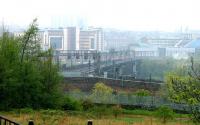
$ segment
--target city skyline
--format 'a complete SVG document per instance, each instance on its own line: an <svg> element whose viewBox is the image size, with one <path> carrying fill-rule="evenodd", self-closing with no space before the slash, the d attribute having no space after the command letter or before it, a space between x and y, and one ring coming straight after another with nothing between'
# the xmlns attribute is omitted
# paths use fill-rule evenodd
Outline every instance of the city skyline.
<svg viewBox="0 0 200 125"><path fill-rule="evenodd" d="M72 0L74 1L66 0L59 0L55 1L53 0L49 1L45 0L42 1L38 0L19 0L17 1L8 0L4 1L0 1L2 5L0 9L0 19L9 25L27 26L34 18L38 18L38 22L40 27L79 26L93 26L107 28L113 28L125 30L154 31L173 31L177 30L181 28L186 29L186 28L196 30L200 29L200 16L198 16L198 12L200 12L199 4L198 0L133 0L96 0Z"/></svg>

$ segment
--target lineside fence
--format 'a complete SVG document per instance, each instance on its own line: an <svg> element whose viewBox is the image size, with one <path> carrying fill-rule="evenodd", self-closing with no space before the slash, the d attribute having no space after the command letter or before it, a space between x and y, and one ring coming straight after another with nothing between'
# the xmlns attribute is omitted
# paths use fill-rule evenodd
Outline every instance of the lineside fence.
<svg viewBox="0 0 200 125"><path fill-rule="evenodd" d="M125 94L121 94L103 95L92 95L91 93L81 92L67 92L68 95L73 98L79 100L89 100L93 102L93 103L102 104L115 104L131 106L138 106L144 108L149 108L149 109L153 108L157 108L161 106L167 106L175 110L181 111L190 112L192 107L190 105L181 103L175 103L165 98L153 96L140 96ZM200 110L200 105L198 106L197 106Z"/></svg>

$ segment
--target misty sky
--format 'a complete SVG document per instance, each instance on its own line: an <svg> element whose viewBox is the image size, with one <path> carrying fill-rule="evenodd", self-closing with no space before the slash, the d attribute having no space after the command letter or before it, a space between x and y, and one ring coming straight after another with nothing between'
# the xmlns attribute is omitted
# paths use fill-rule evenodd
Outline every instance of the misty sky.
<svg viewBox="0 0 200 125"><path fill-rule="evenodd" d="M190 29L200 29L200 0L0 0L0 19L3 20L7 24L26 26L31 22L33 18L37 17L40 26L50 27L53 26L57 19L59 20L59 24L72 25L78 19L80 24L81 21L91 26L99 26L103 27L120 29L135 30L164 30L171 31L180 29L181 25L183 28L187 27Z"/></svg>

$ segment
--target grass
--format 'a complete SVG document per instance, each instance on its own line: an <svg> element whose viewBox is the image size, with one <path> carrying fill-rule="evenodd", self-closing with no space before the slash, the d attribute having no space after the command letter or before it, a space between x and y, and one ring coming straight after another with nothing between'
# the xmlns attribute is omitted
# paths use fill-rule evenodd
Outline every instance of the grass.
<svg viewBox="0 0 200 125"><path fill-rule="evenodd" d="M93 120L94 124L95 125L163 125L160 121L160 120L153 116L154 112L153 111L139 110L123 110L122 114L121 114L116 118L112 115L105 115L100 118L95 116L92 114L88 112L77 112L54 110L41 110L37 111L29 109L23 109L21 110L15 110L7 112L0 112L0 115L2 115L10 119L18 122L22 124L23 125L28 125L28 121L30 120L34 120L35 124L36 125L86 125L88 119L89 120ZM182 115L179 118L180 115L177 115L174 120L172 120L166 123L166 125L193 125L190 121L187 115Z"/></svg>
<svg viewBox="0 0 200 125"><path fill-rule="evenodd" d="M129 110L123 109L122 113L125 114L139 115L150 116L154 115L155 113L155 111L141 110L143 109L137 110L138 109L134 110Z"/></svg>
<svg viewBox="0 0 200 125"><path fill-rule="evenodd" d="M131 110L123 109L122 112L124 114L140 115L147 116L154 116L155 118L156 114L156 111L152 111L140 109ZM184 114L174 113L174 117L177 118L181 118L179 117L184 118L189 118L190 115L188 114Z"/></svg>
<svg viewBox="0 0 200 125"><path fill-rule="evenodd" d="M130 118L132 117L122 117L114 119L115 122L120 122L118 121L124 122L130 124L138 123L144 121L144 118L140 117Z"/></svg>

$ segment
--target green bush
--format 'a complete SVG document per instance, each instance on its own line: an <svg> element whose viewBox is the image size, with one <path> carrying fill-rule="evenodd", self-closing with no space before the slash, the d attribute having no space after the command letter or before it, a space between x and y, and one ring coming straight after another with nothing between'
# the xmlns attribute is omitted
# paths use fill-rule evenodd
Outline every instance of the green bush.
<svg viewBox="0 0 200 125"><path fill-rule="evenodd" d="M62 108L65 110L78 110L79 111L83 109L80 101L75 100L67 96L65 96L63 100L64 100L63 103Z"/></svg>
<svg viewBox="0 0 200 125"><path fill-rule="evenodd" d="M101 103L105 103L109 101L112 95L113 91L114 90L110 87L101 82L97 82L99 83L96 83L92 91L92 93L91 98Z"/></svg>
<svg viewBox="0 0 200 125"><path fill-rule="evenodd" d="M142 89L140 89L136 91L135 94L135 95L140 96L150 96L151 94L148 90Z"/></svg>
<svg viewBox="0 0 200 125"><path fill-rule="evenodd" d="M84 111L86 111L93 107L94 107L94 106L93 102L89 99L85 99L87 100L83 100L81 101L82 105Z"/></svg>
<svg viewBox="0 0 200 125"><path fill-rule="evenodd" d="M173 119L174 113L172 109L166 106L162 106L158 108L156 112L156 116L161 119L162 123L164 123L165 124L168 120Z"/></svg>
<svg viewBox="0 0 200 125"><path fill-rule="evenodd" d="M200 108L197 106L192 108L192 113L191 117L192 121L196 124L199 124L200 122Z"/></svg>

